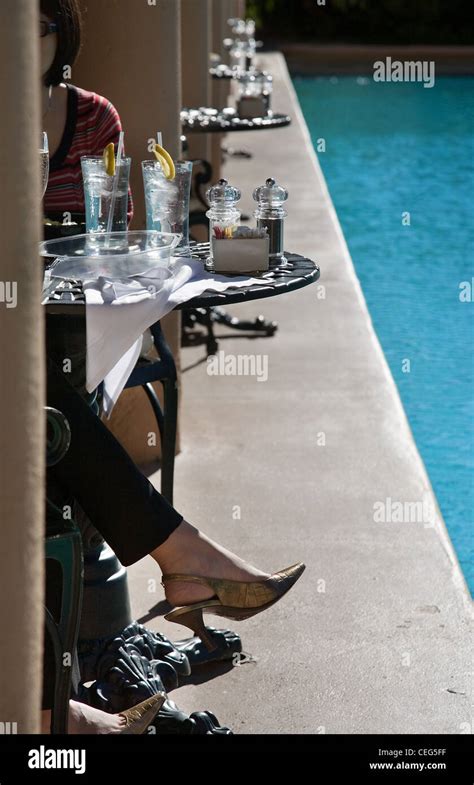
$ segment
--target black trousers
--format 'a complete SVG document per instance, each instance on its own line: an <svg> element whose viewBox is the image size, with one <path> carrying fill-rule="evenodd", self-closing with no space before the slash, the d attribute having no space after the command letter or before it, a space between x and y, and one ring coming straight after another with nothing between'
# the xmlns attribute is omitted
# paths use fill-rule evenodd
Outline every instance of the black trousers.
<svg viewBox="0 0 474 785"><path fill-rule="evenodd" d="M71 444L65 457L55 466L48 469L48 493L57 494L58 485L67 494L76 499L92 523L115 552L121 562L126 566L134 563L162 544L184 519L146 479L122 447L73 387L52 360L48 360L47 373L47 404L63 412L68 421L71 431ZM51 708L54 691L54 656L46 634L43 697L43 708ZM54 616L59 601L54 587L56 583L54 571L47 569L46 574L46 602L56 606L49 608Z"/></svg>

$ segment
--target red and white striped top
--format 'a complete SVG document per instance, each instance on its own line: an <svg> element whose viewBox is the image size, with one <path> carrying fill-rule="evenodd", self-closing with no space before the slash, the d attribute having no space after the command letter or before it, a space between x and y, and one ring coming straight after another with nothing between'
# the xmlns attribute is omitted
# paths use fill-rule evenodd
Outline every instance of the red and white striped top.
<svg viewBox="0 0 474 785"><path fill-rule="evenodd" d="M66 212L77 213L85 213L82 173L81 168L81 155L101 155L106 145L113 141L116 146L122 126L118 112L107 99L95 93L87 91L72 85L67 85L68 92L66 125L59 147L50 160L49 180L43 203L45 215L49 215ZM129 191L128 217L130 222L133 213L132 193Z"/></svg>

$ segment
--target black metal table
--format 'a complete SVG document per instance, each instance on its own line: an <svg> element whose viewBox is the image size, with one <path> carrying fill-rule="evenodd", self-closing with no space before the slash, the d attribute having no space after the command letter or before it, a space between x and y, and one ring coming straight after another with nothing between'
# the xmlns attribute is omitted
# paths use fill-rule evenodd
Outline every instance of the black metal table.
<svg viewBox="0 0 474 785"><path fill-rule="evenodd" d="M270 337L277 331L276 322L266 320L260 315L253 320L241 320L226 313L222 307L229 305L272 297L305 287L319 278L319 267L312 261L298 254L286 253L287 266L273 268L259 277L268 282L265 286L261 284L219 293L206 291L199 296L176 307L183 311L184 333L185 343L189 344L194 343L186 333L186 329L192 329L198 324L204 326L207 331L206 346L208 355L214 354L217 349L217 341L213 331L214 324L221 324L236 329L261 333ZM85 300L80 283L73 281L59 283L55 290L51 292L45 304L47 315L61 317L61 328L64 329L64 317L70 319L85 316ZM191 256L202 260L203 265L209 254L209 243L191 244Z"/></svg>
<svg viewBox="0 0 474 785"><path fill-rule="evenodd" d="M200 295L178 306L177 310L192 307L200 307L207 308L215 306L235 304L279 295L305 287L318 279L320 273L319 268L312 260L297 254L286 252L287 265L283 266L272 267L269 271L252 276L269 282L265 286L261 284L253 284L247 287L239 288L234 291L229 289L223 292L205 291ZM205 261L209 254L209 243L200 243L191 247L191 256Z"/></svg>
<svg viewBox="0 0 474 785"><path fill-rule="evenodd" d="M229 108L219 110L210 107L197 109L189 108L182 108L181 115L182 134L181 139L184 150L187 146L186 134L210 133L219 134L234 132L262 131L283 128L291 125L291 117L285 114L269 112L268 116L249 119L243 119L239 117L235 109ZM205 223L205 213L209 207L203 195L203 189L212 181L213 175L211 164L203 159L195 162L203 166L204 172L197 175L194 184L195 195L203 206L205 210L198 210L190 213L190 222L191 226ZM223 148L223 152L234 157L251 158L252 154L245 150L232 150Z"/></svg>
<svg viewBox="0 0 474 785"><path fill-rule="evenodd" d="M260 284L223 292L204 291L201 295L177 306L176 310L184 310L190 308L208 308L257 300L275 296L300 289L314 282L319 278L320 272L318 265L306 257L294 253L284 252L288 263L284 266L274 267L266 272L254 277L258 277L268 282L265 286ZM76 316L85 314L85 299L80 282L71 280L63 282L58 281L57 285L48 295L44 303L48 315ZM191 245L190 256L202 260L203 265L209 254L209 243L196 243Z"/></svg>
<svg viewBox="0 0 474 785"><path fill-rule="evenodd" d="M236 110L226 109L219 111L211 108L204 110L186 108L181 111L181 122L183 133L225 133L277 129L291 125L291 119L289 115L271 112L268 116L249 119L243 119L238 116Z"/></svg>

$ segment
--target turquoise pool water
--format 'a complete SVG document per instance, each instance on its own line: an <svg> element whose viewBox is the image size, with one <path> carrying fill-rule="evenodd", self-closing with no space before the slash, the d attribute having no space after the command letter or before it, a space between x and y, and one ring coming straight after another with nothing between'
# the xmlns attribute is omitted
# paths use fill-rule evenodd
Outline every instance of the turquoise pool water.
<svg viewBox="0 0 474 785"><path fill-rule="evenodd" d="M294 83L315 147L318 139L325 139L326 151L318 154L379 339L399 390L419 450L424 461L470 590L474 594L474 141L474 78L438 77L432 90L417 83L375 83L372 79L348 77L294 77ZM472 301L460 301L461 282L472 283ZM410 359L410 373L403 372L403 359Z"/></svg>

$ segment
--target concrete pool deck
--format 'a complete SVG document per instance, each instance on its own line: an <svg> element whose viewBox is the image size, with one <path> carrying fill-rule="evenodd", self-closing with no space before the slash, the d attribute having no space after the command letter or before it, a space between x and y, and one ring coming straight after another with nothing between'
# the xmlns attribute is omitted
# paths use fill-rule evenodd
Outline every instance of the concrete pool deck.
<svg viewBox="0 0 474 785"><path fill-rule="evenodd" d="M201 346L183 350L182 452L177 461L175 505L187 519L262 569L275 571L303 559L308 568L295 588L271 610L233 628L242 636L244 650L256 660L238 667L216 667L196 676L171 696L183 710L210 709L237 733L468 733L472 731L471 600L377 338L282 56L270 53L261 59L274 76L274 108L292 114L293 124L285 130L229 135L227 145L252 150L253 160L229 159L224 174L243 190L242 209L252 212L251 190L272 175L290 189L285 247L315 259L321 265L321 283L291 294L230 309L242 318L263 313L280 324L275 338L246 339L219 327L220 349L227 354L254 354L268 356L268 380L261 383L254 377L208 376ZM149 580L160 576L149 557L129 569L133 614L176 640L186 636L184 629L162 621L161 593L149 593ZM392 522L375 522L374 505L386 507L398 503L430 502L435 516L416 522ZM212 616L208 623L225 626Z"/></svg>

